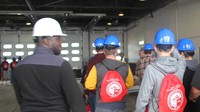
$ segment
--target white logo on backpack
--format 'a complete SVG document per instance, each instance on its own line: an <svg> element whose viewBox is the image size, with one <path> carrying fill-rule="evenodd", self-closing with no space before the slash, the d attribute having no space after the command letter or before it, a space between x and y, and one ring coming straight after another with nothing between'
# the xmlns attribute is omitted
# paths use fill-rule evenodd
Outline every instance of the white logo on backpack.
<svg viewBox="0 0 200 112"><path fill-rule="evenodd" d="M118 79L110 79L111 82L107 85L106 90L107 94L111 97L115 97L119 95L120 93L121 95L122 90L122 86L121 85L118 81L120 80Z"/></svg>
<svg viewBox="0 0 200 112"><path fill-rule="evenodd" d="M168 107L172 110L178 110L182 105L184 98L182 91L180 89L176 89L178 90L175 90L171 92L170 93L168 96L168 102L167 100L168 104Z"/></svg>

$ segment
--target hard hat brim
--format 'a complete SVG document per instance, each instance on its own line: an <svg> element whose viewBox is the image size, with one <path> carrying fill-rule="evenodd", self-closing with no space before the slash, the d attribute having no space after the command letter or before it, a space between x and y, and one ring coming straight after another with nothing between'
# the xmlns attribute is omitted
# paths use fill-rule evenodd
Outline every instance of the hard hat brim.
<svg viewBox="0 0 200 112"><path fill-rule="evenodd" d="M58 34L56 35L32 35L33 37L37 37L40 36L38 37L43 36L67 36L67 34Z"/></svg>

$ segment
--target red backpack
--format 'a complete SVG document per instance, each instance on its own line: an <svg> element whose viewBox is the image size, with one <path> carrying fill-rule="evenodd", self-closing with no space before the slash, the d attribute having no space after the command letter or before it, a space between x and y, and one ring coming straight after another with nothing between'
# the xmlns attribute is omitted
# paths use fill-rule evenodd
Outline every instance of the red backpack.
<svg viewBox="0 0 200 112"><path fill-rule="evenodd" d="M122 77L116 70L117 68L114 70L109 69L108 67L103 64L108 70L105 75L102 81L100 91L100 95L102 102L112 102L121 101L127 93L128 91L126 87L125 83Z"/></svg>
<svg viewBox="0 0 200 112"><path fill-rule="evenodd" d="M155 63L151 63L152 66L159 71L164 75L164 79L163 79L161 84L160 89L158 100L158 102L159 112L183 112L186 105L187 101L185 94L185 89L183 84L180 80L174 73L170 74L163 73L165 72L161 70L157 67L156 67Z"/></svg>
<svg viewBox="0 0 200 112"><path fill-rule="evenodd" d="M6 71L7 71L9 67L9 63L7 61L3 61L2 64L2 69Z"/></svg>
<svg viewBox="0 0 200 112"><path fill-rule="evenodd" d="M158 106L159 104L159 112L183 112L186 105L187 101L185 94L185 90L184 86L177 76L174 74L166 74L163 80L160 88L159 101Z"/></svg>
<svg viewBox="0 0 200 112"><path fill-rule="evenodd" d="M18 62L14 61L12 63L11 61L10 68L13 69L14 69L17 63Z"/></svg>

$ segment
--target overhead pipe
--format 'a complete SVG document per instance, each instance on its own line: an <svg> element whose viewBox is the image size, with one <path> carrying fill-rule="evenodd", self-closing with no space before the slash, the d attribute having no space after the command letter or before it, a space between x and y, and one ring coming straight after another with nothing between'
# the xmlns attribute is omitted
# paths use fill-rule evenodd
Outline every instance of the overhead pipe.
<svg viewBox="0 0 200 112"><path fill-rule="evenodd" d="M106 16L106 14L102 13L73 13L73 11L19 11L21 10L17 11L3 10L2 11L1 9L0 14L15 15L21 14L22 15L59 15L68 14L70 16L98 16L98 17L102 16Z"/></svg>

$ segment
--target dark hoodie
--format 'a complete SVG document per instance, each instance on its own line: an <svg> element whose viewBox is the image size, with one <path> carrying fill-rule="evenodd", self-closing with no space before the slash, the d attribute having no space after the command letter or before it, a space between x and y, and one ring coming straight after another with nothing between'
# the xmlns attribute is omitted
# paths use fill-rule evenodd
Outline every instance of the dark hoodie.
<svg viewBox="0 0 200 112"><path fill-rule="evenodd" d="M185 92L187 100L187 104L185 108L184 112L195 112L195 103L190 100L189 99L189 94L191 89L191 85L190 85L195 72L197 68L198 62L195 60L186 60L186 68L183 79L183 83L185 88Z"/></svg>

